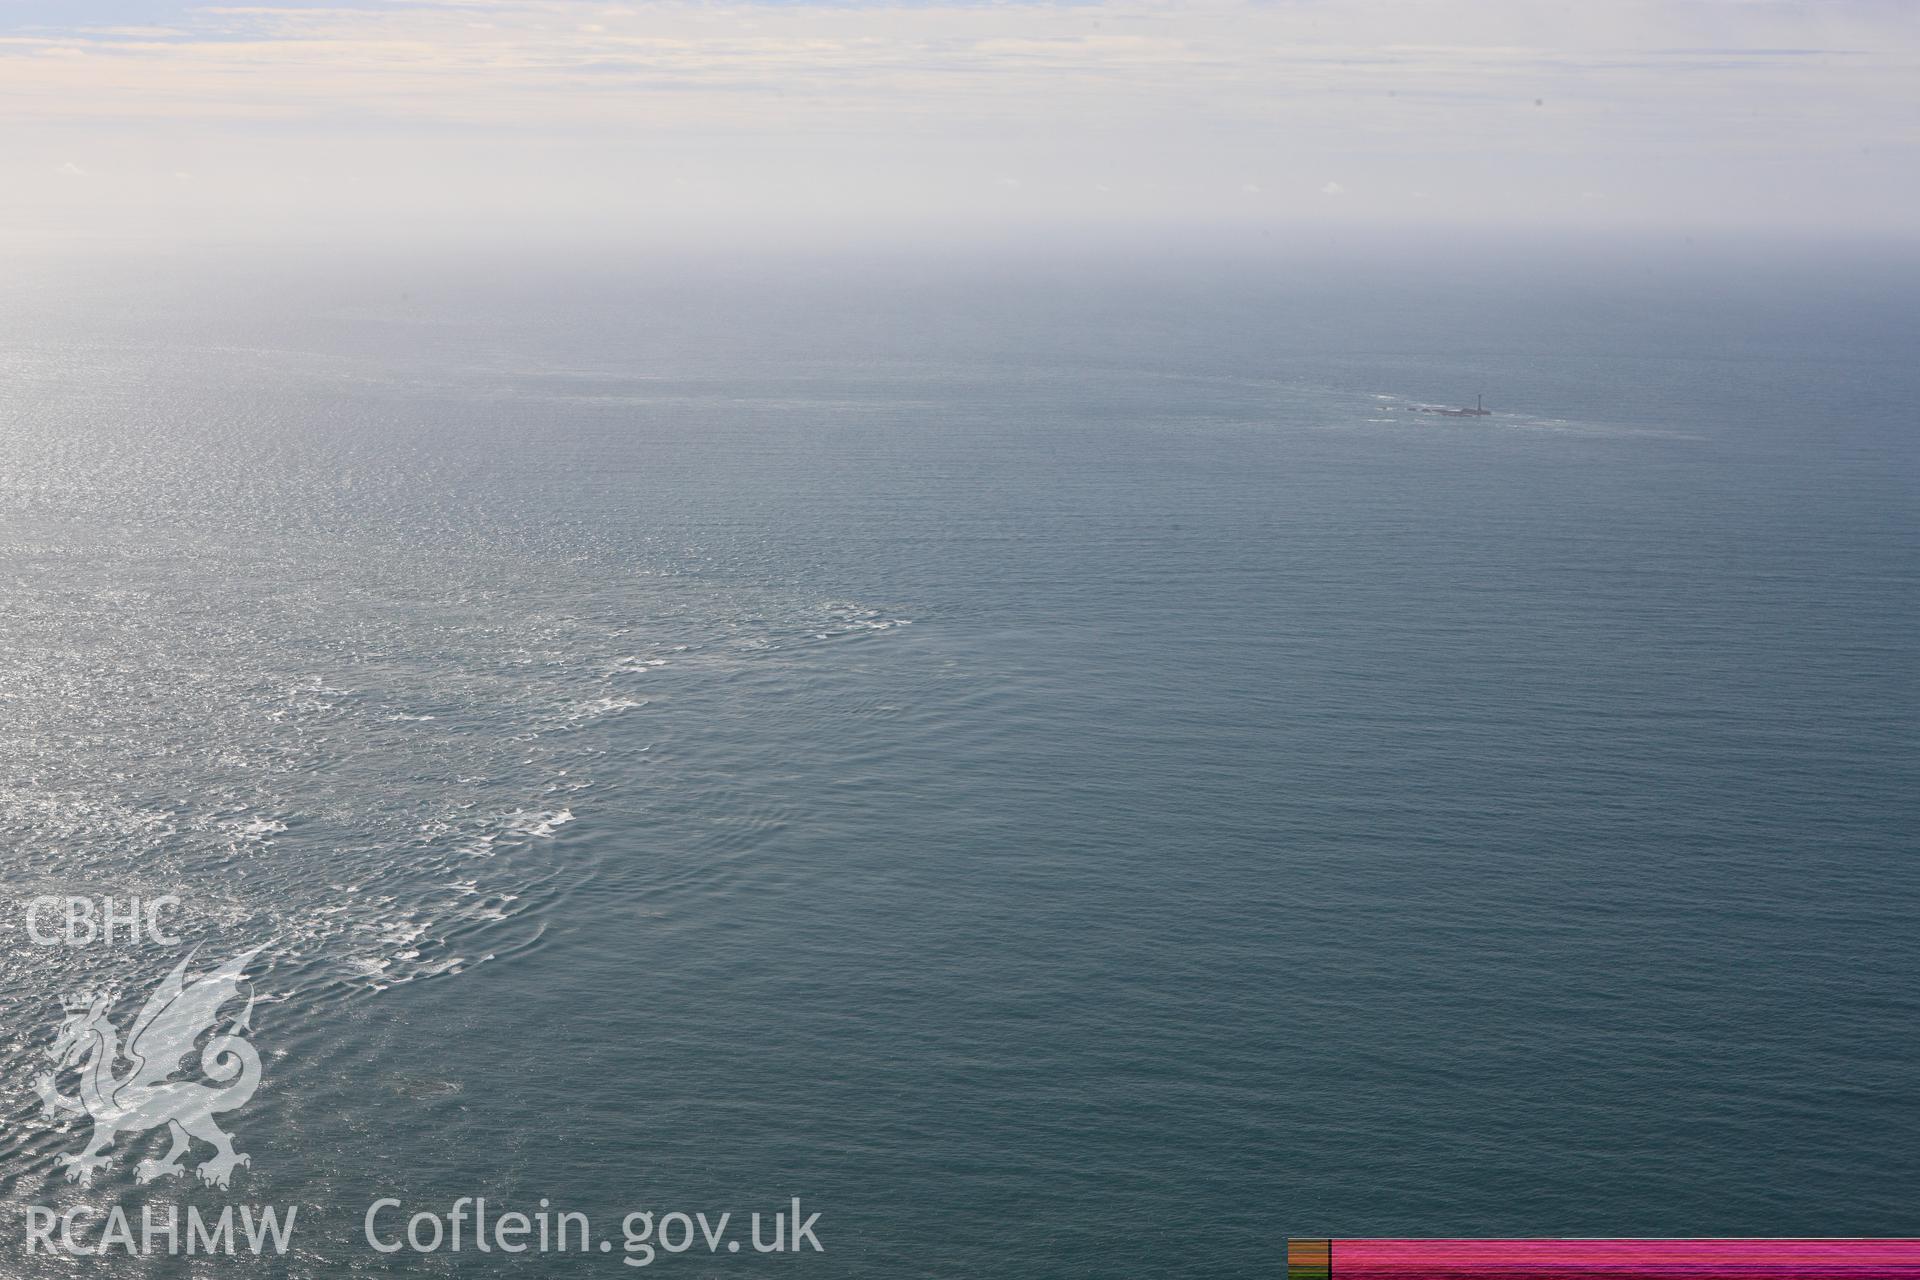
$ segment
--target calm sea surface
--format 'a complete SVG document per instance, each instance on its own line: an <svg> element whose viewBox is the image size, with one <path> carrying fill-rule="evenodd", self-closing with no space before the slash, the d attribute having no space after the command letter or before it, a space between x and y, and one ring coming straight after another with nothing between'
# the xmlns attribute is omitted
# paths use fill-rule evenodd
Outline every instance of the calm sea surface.
<svg viewBox="0 0 1920 1280"><path fill-rule="evenodd" d="M67 1273L19 1254L25 1205L299 1204L296 1254L261 1274L625 1274L620 1257L379 1256L359 1236L371 1201L581 1210L608 1236L628 1211L817 1212L824 1256L660 1256L668 1275L1271 1277L1290 1234L1911 1235L1920 1221L1920 661L1920 275L1913 263L1615 250L1382 259L629 262L115 257L7 265L0 349L0 1275ZM253 1160L226 1191L132 1180L162 1135L121 1138L114 1165L84 1193L55 1164L86 1132L43 1122L33 1088L70 993L114 986L122 1028L186 946L36 947L24 925L34 895L168 895L198 970L260 943L252 1037L266 1064L259 1096L222 1121ZM1485 392L1491 418L1411 413ZM114 1262L103 1271L184 1276L184 1264Z"/></svg>

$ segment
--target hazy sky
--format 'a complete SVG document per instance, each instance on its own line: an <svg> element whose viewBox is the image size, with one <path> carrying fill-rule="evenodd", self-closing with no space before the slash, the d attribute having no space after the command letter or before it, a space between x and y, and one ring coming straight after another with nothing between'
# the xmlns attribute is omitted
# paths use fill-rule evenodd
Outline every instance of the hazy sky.
<svg viewBox="0 0 1920 1280"><path fill-rule="evenodd" d="M1281 227L1325 223L1915 232L1920 226L1920 7L1911 0L1648 0L1630 3L1494 0L1276 0L1269 2L603 4L558 0L337 0L333 3L198 4L180 0L0 0L0 237L308 231L480 234L890 235L969 230Z"/></svg>

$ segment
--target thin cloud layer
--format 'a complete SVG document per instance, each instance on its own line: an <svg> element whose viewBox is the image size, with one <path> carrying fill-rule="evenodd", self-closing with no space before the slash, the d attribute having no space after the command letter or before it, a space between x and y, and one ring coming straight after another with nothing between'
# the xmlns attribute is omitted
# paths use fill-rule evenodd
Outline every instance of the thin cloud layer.
<svg viewBox="0 0 1920 1280"><path fill-rule="evenodd" d="M474 1L271 7L113 4L95 25L76 25L71 6L15 5L0 30L0 231L144 218L150 230L238 219L258 224L429 225L456 216L528 227L728 227L737 234L811 228L1268 223L1330 216L1385 224L1451 222L1898 229L1919 190L1920 21L1913 7L1877 3L1678 0L1579 8L1547 3L1255 3L1030 5L606 4ZM102 178L86 185L51 180L68 163Z"/></svg>

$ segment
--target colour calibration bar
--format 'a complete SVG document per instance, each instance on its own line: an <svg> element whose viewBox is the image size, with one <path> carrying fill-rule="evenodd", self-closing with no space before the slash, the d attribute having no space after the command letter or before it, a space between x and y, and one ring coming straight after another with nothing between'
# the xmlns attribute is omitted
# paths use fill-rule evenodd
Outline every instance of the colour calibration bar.
<svg viewBox="0 0 1920 1280"><path fill-rule="evenodd" d="M1854 1239L1469 1239L1293 1238L1288 1241L1287 1280L1828 1280L1920 1280L1920 1238Z"/></svg>

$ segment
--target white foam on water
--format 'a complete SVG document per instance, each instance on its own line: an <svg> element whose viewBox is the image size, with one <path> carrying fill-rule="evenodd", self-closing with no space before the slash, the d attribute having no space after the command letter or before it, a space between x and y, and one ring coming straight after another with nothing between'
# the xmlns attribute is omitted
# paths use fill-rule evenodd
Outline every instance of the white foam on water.
<svg viewBox="0 0 1920 1280"><path fill-rule="evenodd" d="M646 706L649 700L624 697L603 697L598 699L579 704L573 709L572 719L592 719Z"/></svg>

